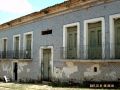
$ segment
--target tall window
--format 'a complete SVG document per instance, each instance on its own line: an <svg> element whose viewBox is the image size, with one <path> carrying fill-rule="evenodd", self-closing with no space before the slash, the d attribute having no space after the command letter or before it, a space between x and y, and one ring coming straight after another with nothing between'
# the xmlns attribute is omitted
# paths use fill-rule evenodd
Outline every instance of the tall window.
<svg viewBox="0 0 120 90"><path fill-rule="evenodd" d="M12 58L19 58L20 56L20 35L16 35L15 37L14 35L13 41L13 45L14 53L14 57Z"/></svg>
<svg viewBox="0 0 120 90"><path fill-rule="evenodd" d="M3 38L5 39L2 39L2 58L7 58L7 38Z"/></svg>
<svg viewBox="0 0 120 90"><path fill-rule="evenodd" d="M73 26L75 27L68 27L67 30L67 53L66 51L67 55L68 60L69 59L73 59L77 58L77 26Z"/></svg>
<svg viewBox="0 0 120 90"><path fill-rule="evenodd" d="M110 58L115 59L120 59L120 12L119 14L111 15L109 19L110 19Z"/></svg>
<svg viewBox="0 0 120 90"><path fill-rule="evenodd" d="M95 23L89 23L88 26L88 38L89 36L88 41L88 58L91 59L98 59L102 58L102 37L100 36L102 36L101 32L102 30L101 26L101 22L97 22Z"/></svg>
<svg viewBox="0 0 120 90"><path fill-rule="evenodd" d="M118 19L114 19L114 24L115 38L115 57L116 59L120 59L120 18L116 18Z"/></svg>
<svg viewBox="0 0 120 90"><path fill-rule="evenodd" d="M63 45L64 49L63 54L63 58L68 59L75 59L79 58L80 54L79 56L79 46L80 48L79 44L80 46L79 40L80 42L80 27L79 22L75 23L69 24L63 26Z"/></svg>
<svg viewBox="0 0 120 90"><path fill-rule="evenodd" d="M96 18L88 20L85 20L84 23L84 58L87 59L99 59L103 58L104 60L105 56L105 21L103 17L99 17L101 18Z"/></svg>
<svg viewBox="0 0 120 90"><path fill-rule="evenodd" d="M32 55L32 40L33 36L31 35L33 35L31 31L30 33L25 33L24 38L25 38L24 41L24 58L30 59Z"/></svg>

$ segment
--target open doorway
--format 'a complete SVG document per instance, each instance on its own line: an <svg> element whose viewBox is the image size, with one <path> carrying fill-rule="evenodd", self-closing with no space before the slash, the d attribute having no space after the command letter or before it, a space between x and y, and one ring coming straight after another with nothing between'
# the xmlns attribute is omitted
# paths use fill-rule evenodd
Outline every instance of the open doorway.
<svg viewBox="0 0 120 90"><path fill-rule="evenodd" d="M18 63L17 62L13 62L13 80L16 81L18 80Z"/></svg>

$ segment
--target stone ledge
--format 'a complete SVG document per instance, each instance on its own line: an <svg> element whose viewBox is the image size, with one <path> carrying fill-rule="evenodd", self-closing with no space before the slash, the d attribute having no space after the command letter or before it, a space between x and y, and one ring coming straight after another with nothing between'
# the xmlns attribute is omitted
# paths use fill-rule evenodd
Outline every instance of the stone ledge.
<svg viewBox="0 0 120 90"><path fill-rule="evenodd" d="M93 62L98 63L106 63L104 62L109 63L120 63L120 59L115 59L109 60L111 59L101 60L96 60L98 59L94 60L92 60L88 59L90 60L85 60L73 59L62 59L64 60L54 61L55 62L78 62L79 63L84 62L82 63L86 62L90 62L93 63L91 62L95 63Z"/></svg>
<svg viewBox="0 0 120 90"><path fill-rule="evenodd" d="M34 59L0 59L0 63L2 61L32 61Z"/></svg>

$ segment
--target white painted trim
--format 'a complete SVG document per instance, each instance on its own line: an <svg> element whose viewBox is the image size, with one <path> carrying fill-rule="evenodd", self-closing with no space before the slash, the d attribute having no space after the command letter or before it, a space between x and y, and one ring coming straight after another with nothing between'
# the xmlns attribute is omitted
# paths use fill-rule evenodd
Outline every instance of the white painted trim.
<svg viewBox="0 0 120 90"><path fill-rule="evenodd" d="M63 26L63 47L66 47L67 47L67 28L70 27L77 26L77 58L80 58L80 24L81 23L78 22L69 24ZM65 48L64 49L63 55L64 55L63 57L65 58L65 50L66 52Z"/></svg>
<svg viewBox="0 0 120 90"><path fill-rule="evenodd" d="M109 16L109 26L110 30L109 28L110 32L110 58L115 58L115 31L114 33L115 29L114 24L114 19L120 18L120 14L117 14Z"/></svg>
<svg viewBox="0 0 120 90"><path fill-rule="evenodd" d="M105 22L104 17L99 17L101 18L96 18L88 20L84 20L84 59L87 59L88 57L88 23L94 23L100 21L102 22L102 57L104 60L105 56Z"/></svg>
<svg viewBox="0 0 120 90"><path fill-rule="evenodd" d="M15 48L14 44L16 36L17 37L19 37L19 54L20 54L20 48L21 42L20 44L21 40L21 35L19 34L15 35L13 35L13 52ZM20 55L19 55L19 56L20 56Z"/></svg>
<svg viewBox="0 0 120 90"><path fill-rule="evenodd" d="M31 58L33 58L33 31L29 32L24 33L23 42L23 50L27 49L26 48L26 35L31 34L32 35L31 46Z"/></svg>
<svg viewBox="0 0 120 90"><path fill-rule="evenodd" d="M39 51L40 66L43 60L43 51L44 49L51 49L51 63L50 64L51 64L51 77L53 77L54 76L54 73L53 73L53 46L41 46ZM41 79L43 79L41 78ZM41 69L42 69L42 68ZM41 77L42 77L42 76Z"/></svg>
<svg viewBox="0 0 120 90"><path fill-rule="evenodd" d="M17 63L18 67L17 72L17 81L19 81L19 64L17 60L13 61L12 62L12 73L11 71L12 75L12 79L14 80L14 75L13 71L14 67L14 63Z"/></svg>
<svg viewBox="0 0 120 90"><path fill-rule="evenodd" d="M2 52L4 47L3 44L3 40L6 39L7 40L6 43L6 52L8 49L8 39L9 38L5 37L3 38L2 39L2 50L1 48Z"/></svg>

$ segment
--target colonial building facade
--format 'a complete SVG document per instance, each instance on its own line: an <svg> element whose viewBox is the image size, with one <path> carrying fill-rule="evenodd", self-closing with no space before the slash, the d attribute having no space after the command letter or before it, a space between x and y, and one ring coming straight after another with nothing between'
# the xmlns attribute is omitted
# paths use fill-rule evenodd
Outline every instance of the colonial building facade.
<svg viewBox="0 0 120 90"><path fill-rule="evenodd" d="M70 0L64 2L42 10L16 19L6 23L0 25L0 76L1 80L4 76L10 77L13 81L28 81L32 80L43 81L55 80L66 81L73 80L76 82L82 82L86 80L91 81L116 81L120 80L120 0Z"/></svg>

